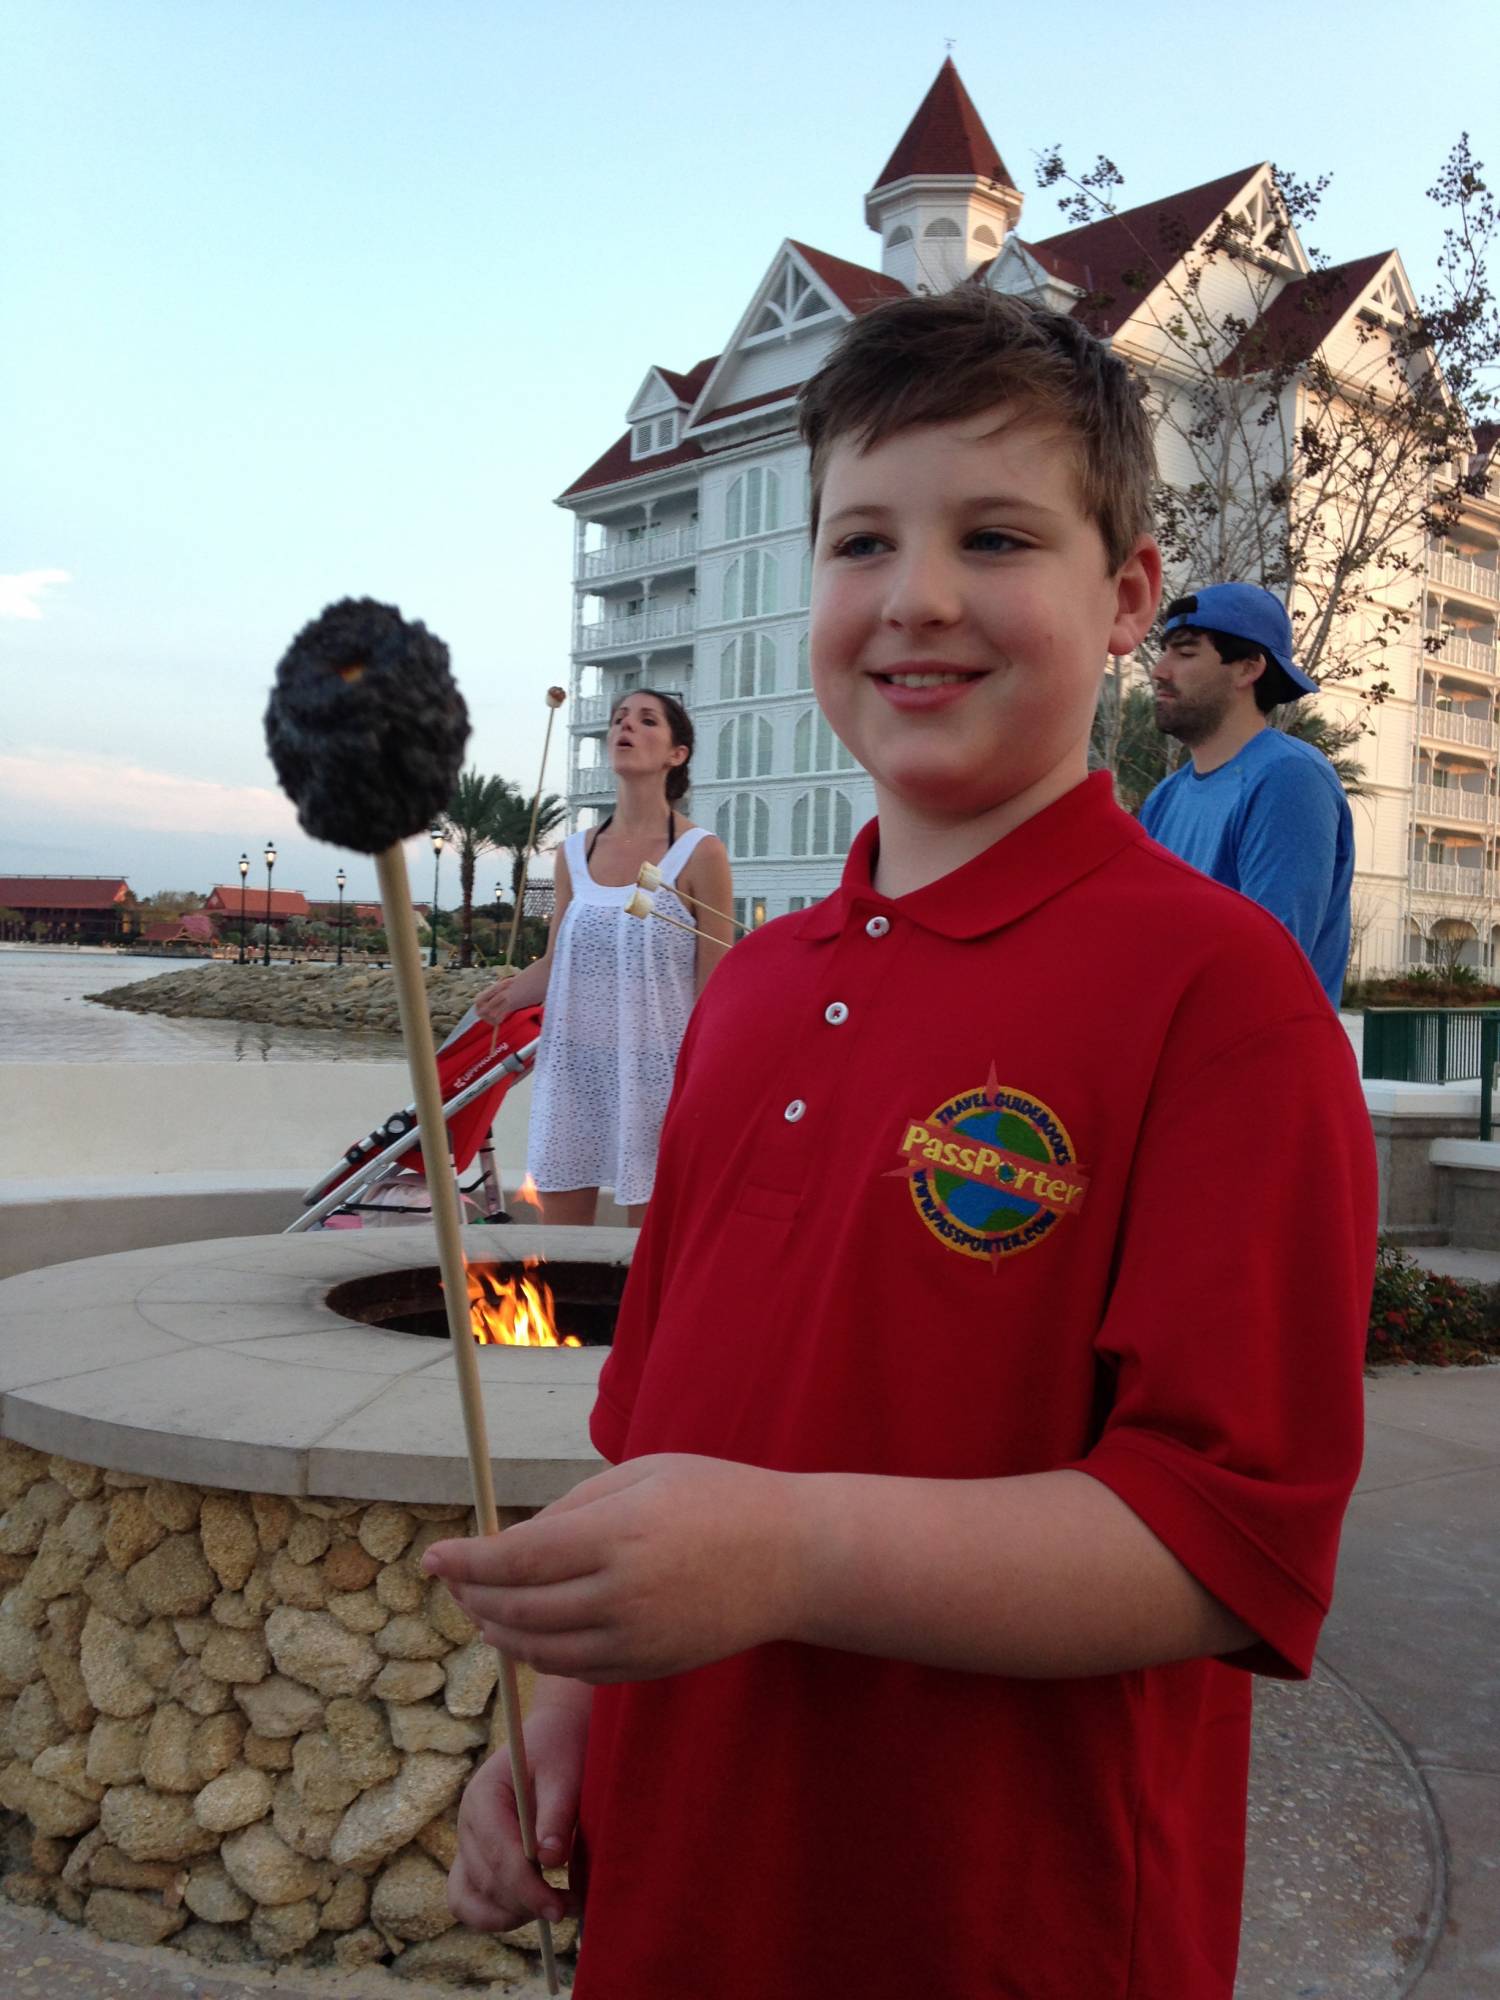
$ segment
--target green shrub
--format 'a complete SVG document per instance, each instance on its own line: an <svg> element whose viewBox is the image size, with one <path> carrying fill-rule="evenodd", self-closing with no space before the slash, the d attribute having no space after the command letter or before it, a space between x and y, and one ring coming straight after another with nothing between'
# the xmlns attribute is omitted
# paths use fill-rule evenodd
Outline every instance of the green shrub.
<svg viewBox="0 0 1500 2000"><path fill-rule="evenodd" d="M1367 1364L1421 1363L1429 1366L1479 1365L1500 1359L1500 1284L1476 1284L1428 1271L1389 1238L1380 1239L1366 1350Z"/></svg>
<svg viewBox="0 0 1500 2000"><path fill-rule="evenodd" d="M1462 1007L1500 1004L1500 986L1487 985L1473 968L1458 965L1449 975L1434 967L1413 967L1401 973L1375 976L1362 980L1346 980L1342 997L1343 1008L1355 1010L1365 1007Z"/></svg>

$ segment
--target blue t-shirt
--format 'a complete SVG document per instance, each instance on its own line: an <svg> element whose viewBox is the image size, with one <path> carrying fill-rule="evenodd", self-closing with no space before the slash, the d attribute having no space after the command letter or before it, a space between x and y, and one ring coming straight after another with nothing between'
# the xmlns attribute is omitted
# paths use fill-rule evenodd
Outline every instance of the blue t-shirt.
<svg viewBox="0 0 1500 2000"><path fill-rule="evenodd" d="M1350 941L1350 899L1354 853L1352 817L1343 789L1328 758L1311 746L1268 725L1224 765L1200 777L1189 760L1154 789L1141 808L1140 823L1154 840L1208 876L1250 897L1276 916L1302 947L1336 1010L1339 1006Z"/></svg>

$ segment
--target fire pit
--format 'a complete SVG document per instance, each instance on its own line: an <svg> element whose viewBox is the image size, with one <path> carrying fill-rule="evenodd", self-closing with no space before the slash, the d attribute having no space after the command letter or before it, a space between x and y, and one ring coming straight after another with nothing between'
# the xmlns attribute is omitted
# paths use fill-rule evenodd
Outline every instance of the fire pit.
<svg viewBox="0 0 1500 2000"><path fill-rule="evenodd" d="M443 1890L462 1784L496 1739L493 1659L441 1586L420 1574L425 1547L469 1527L469 1477L455 1365L444 1327L431 1230L413 1228L195 1243L53 1266L0 1282L0 1833L8 1888L116 1940L177 1943L211 1960L370 1968L401 1954L403 1976L513 1983L535 1969L525 1934L505 1941L455 1929ZM560 1496L600 1466L585 1427L634 1240L633 1231L468 1230L464 1249L492 1302L506 1281L552 1290L560 1335L584 1346L483 1345L478 1353L499 1502L508 1519Z"/></svg>
<svg viewBox="0 0 1500 2000"><path fill-rule="evenodd" d="M526 1261L470 1266L470 1292L476 1339L483 1345L589 1347L610 1345L626 1271L625 1265L534 1258ZM393 1331L450 1339L437 1266L428 1266L351 1279L330 1289L325 1301L332 1310L356 1322Z"/></svg>

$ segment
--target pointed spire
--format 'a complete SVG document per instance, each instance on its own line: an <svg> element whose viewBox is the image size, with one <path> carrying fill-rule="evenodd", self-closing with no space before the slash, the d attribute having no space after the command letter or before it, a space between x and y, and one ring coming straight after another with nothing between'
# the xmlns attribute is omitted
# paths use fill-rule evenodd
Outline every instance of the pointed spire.
<svg viewBox="0 0 1500 2000"><path fill-rule="evenodd" d="M970 176L1015 187L949 55L945 60L936 78L875 184L877 190L911 176Z"/></svg>

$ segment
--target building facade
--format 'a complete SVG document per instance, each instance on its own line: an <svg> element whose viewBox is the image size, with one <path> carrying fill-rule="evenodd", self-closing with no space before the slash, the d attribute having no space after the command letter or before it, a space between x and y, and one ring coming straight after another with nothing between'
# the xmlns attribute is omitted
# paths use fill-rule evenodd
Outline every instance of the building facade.
<svg viewBox="0 0 1500 2000"><path fill-rule="evenodd" d="M613 702L633 686L674 692L695 721L692 813L722 837L734 863L737 915L751 924L818 900L836 886L851 836L875 808L871 784L816 712L808 668L808 478L794 417L795 396L849 320L884 299L973 279L1066 312L1079 311L1137 367L1158 410L1183 391L1164 331L1183 264L1229 214L1244 220L1243 253L1212 265L1210 309L1229 327L1251 314L1351 363L1370 326L1411 306L1396 252L1347 265L1317 292L1296 234L1274 226L1268 164L1033 242L1019 234L1023 200L949 60L865 200L865 218L881 239L880 268L862 267L790 239L782 244L721 353L683 373L652 366L626 412L626 431L559 499L576 520L568 802L573 825L595 822L613 795L603 740ZM1365 716L1363 795L1356 800L1355 966L1366 972L1451 954L1486 971L1500 968L1500 726L1496 623L1500 613L1500 479L1471 501L1442 547L1418 548L1406 624L1379 661L1389 698L1366 709L1356 682L1318 697L1336 714ZM1164 421L1158 435L1164 480L1188 481ZM1142 240L1176 245L1139 275Z"/></svg>

